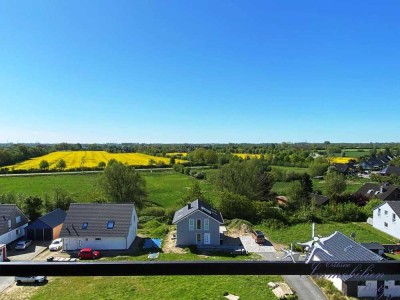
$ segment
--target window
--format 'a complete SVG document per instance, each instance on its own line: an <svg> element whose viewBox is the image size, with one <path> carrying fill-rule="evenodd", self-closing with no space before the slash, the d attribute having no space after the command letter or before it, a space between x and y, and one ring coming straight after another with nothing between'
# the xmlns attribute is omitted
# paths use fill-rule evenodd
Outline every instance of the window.
<svg viewBox="0 0 400 300"><path fill-rule="evenodd" d="M392 222L396 222L396 216L394 212L392 215Z"/></svg>
<svg viewBox="0 0 400 300"><path fill-rule="evenodd" d="M84 222L82 225L82 229L85 230L86 230L88 226L88 222Z"/></svg>
<svg viewBox="0 0 400 300"><path fill-rule="evenodd" d="M366 286L366 281L358 281L358 286Z"/></svg>
<svg viewBox="0 0 400 300"><path fill-rule="evenodd" d="M194 230L194 219L189 219L189 230L192 231Z"/></svg>
<svg viewBox="0 0 400 300"><path fill-rule="evenodd" d="M18 229L17 228L16 233L17 236L20 235L20 229Z"/></svg>
<svg viewBox="0 0 400 300"><path fill-rule="evenodd" d="M388 227L388 223L386 222L384 222L384 227L388 228L386 227Z"/></svg>
<svg viewBox="0 0 400 300"><path fill-rule="evenodd" d="M11 220L8 220L8 230L11 231L12 227Z"/></svg>
<svg viewBox="0 0 400 300"><path fill-rule="evenodd" d="M209 230L209 219L204 219L204 230Z"/></svg>
<svg viewBox="0 0 400 300"><path fill-rule="evenodd" d="M395 280L394 285L399 286L400 284L400 280Z"/></svg>
<svg viewBox="0 0 400 300"><path fill-rule="evenodd" d="M116 222L111 220L107 222L107 229L113 229L115 224L115 223Z"/></svg>
<svg viewBox="0 0 400 300"><path fill-rule="evenodd" d="M382 215L381 214L381 209L379 207L378 212L378 216Z"/></svg>
<svg viewBox="0 0 400 300"><path fill-rule="evenodd" d="M197 219L196 222L196 228L197 230L201 230L201 219Z"/></svg>
<svg viewBox="0 0 400 300"><path fill-rule="evenodd" d="M95 238L95 240L101 240L101 238Z"/></svg>
<svg viewBox="0 0 400 300"><path fill-rule="evenodd" d="M388 215L388 211L386 209L384 212L385 215Z"/></svg>
<svg viewBox="0 0 400 300"><path fill-rule="evenodd" d="M17 216L16 218L16 222L17 224L21 222L21 216Z"/></svg>

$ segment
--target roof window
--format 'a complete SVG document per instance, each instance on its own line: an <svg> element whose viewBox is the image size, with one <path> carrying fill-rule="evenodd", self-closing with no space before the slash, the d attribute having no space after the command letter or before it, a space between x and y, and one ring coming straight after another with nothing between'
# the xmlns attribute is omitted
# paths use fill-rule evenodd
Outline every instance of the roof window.
<svg viewBox="0 0 400 300"><path fill-rule="evenodd" d="M111 220L107 222L107 229L113 229L115 224L115 223L116 222Z"/></svg>
<svg viewBox="0 0 400 300"><path fill-rule="evenodd" d="M83 222L82 227L83 230L86 230L88 226L88 222Z"/></svg>

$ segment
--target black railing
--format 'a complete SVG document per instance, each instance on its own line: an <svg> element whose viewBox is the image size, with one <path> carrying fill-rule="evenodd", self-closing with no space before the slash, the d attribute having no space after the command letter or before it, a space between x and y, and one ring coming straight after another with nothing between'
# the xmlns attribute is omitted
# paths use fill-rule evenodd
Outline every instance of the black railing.
<svg viewBox="0 0 400 300"><path fill-rule="evenodd" d="M143 276L166 275L336 275L365 276L371 279L379 279L386 275L391 275L400 274L400 261L389 261L373 263L369 262L315 262L307 264L303 262L294 263L290 262L248 261L219 261L215 262L203 261L161 261L139 262L45 262L25 261L27 262L8 262L0 263L0 276L11 276L15 275L22 276L42 275L55 276Z"/></svg>

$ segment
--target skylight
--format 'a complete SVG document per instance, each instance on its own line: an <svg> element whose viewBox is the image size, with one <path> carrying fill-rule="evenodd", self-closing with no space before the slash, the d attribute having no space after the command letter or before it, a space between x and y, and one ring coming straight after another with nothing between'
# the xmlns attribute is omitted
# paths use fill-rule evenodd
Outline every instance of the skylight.
<svg viewBox="0 0 400 300"><path fill-rule="evenodd" d="M115 224L115 223L116 222L111 220L107 222L107 229L113 229Z"/></svg>
<svg viewBox="0 0 400 300"><path fill-rule="evenodd" d="M88 222L84 222L82 225L82 229L84 230L87 229L88 225Z"/></svg>

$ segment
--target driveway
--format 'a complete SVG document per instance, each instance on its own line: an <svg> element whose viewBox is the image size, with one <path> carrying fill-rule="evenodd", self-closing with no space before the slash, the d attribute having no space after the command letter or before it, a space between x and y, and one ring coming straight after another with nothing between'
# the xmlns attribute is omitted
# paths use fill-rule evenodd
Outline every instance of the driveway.
<svg viewBox="0 0 400 300"><path fill-rule="evenodd" d="M240 236L240 239L243 246L247 252L252 253L275 253L276 251L272 244L268 241L261 245L256 243L254 239L250 235L246 235L244 236Z"/></svg>
<svg viewBox="0 0 400 300"><path fill-rule="evenodd" d="M10 248L7 252L7 255L10 261L28 261L33 259L42 252L46 249L50 242L34 242L31 246L24 250L17 250L19 251L14 250L15 243L11 244ZM14 283L14 276L0 276L0 294L11 285Z"/></svg>

